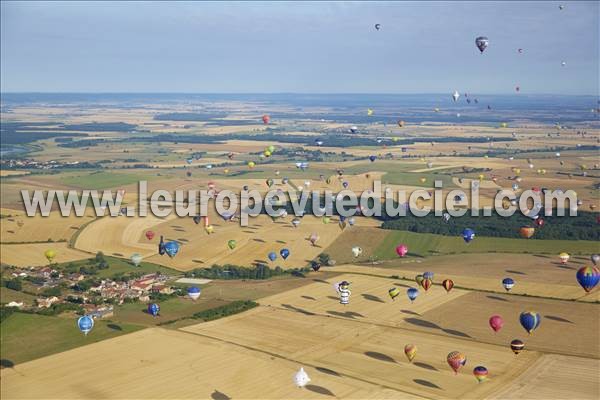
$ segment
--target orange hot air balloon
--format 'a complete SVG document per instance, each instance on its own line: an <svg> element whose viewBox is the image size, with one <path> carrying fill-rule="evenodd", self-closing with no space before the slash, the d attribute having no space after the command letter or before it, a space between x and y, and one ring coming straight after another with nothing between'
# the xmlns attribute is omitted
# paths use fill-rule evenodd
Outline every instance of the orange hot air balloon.
<svg viewBox="0 0 600 400"><path fill-rule="evenodd" d="M444 281L443 279L442 285L446 290L448 292L453 288L454 284L454 282L450 279L445 279Z"/></svg>
<svg viewBox="0 0 600 400"><path fill-rule="evenodd" d="M262 116L262 120L264 124L269 124L270 120L270 116L265 114L265 115Z"/></svg>
<svg viewBox="0 0 600 400"><path fill-rule="evenodd" d="M535 228L533 227L526 226L522 226L519 231L521 237L529 239L529 238L533 237L533 236L535 232Z"/></svg>
<svg viewBox="0 0 600 400"><path fill-rule="evenodd" d="M417 347L413 344L409 344L405 346L404 350L405 354L409 361L410 363L415 358L417 351Z"/></svg>
<svg viewBox="0 0 600 400"><path fill-rule="evenodd" d="M454 352L449 353L447 357L447 362L454 372L456 375L460 368L466 364L466 356L463 354L457 351L452 351Z"/></svg>

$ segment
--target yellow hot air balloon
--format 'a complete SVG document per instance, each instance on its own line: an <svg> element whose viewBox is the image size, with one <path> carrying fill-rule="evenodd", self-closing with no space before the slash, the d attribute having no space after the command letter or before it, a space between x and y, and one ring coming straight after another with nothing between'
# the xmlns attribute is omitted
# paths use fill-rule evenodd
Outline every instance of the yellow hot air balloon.
<svg viewBox="0 0 600 400"><path fill-rule="evenodd" d="M227 174L229 173L229 169L225 168L227 169L224 169L224 173Z"/></svg>
<svg viewBox="0 0 600 400"><path fill-rule="evenodd" d="M267 148L267 149L271 154L274 153L275 149L275 148L273 145L269 145Z"/></svg>
<svg viewBox="0 0 600 400"><path fill-rule="evenodd" d="M399 140L398 137L394 137L392 138L393 142L397 142Z"/></svg>
<svg viewBox="0 0 600 400"><path fill-rule="evenodd" d="M372 109L368 108L367 111L368 116L372 116L374 111Z"/></svg>
<svg viewBox="0 0 600 400"><path fill-rule="evenodd" d="M254 168L256 164L254 163L256 162L251 161L249 162L247 163L249 164L247 164L249 168Z"/></svg>
<svg viewBox="0 0 600 400"><path fill-rule="evenodd" d="M521 170L520 168L515 168L514 172L517 174L520 174Z"/></svg>
<svg viewBox="0 0 600 400"><path fill-rule="evenodd" d="M417 352L417 348L416 346L412 344L409 344L405 346L404 351L410 363L415 357Z"/></svg>
<svg viewBox="0 0 600 400"><path fill-rule="evenodd" d="M268 150L265 150L263 153L265 157L270 157L272 153Z"/></svg>
<svg viewBox="0 0 600 400"><path fill-rule="evenodd" d="M503 128L507 128L508 126L509 125L505 122L503 122L499 125Z"/></svg>
<svg viewBox="0 0 600 400"><path fill-rule="evenodd" d="M206 232L206 233L210 235L210 234L214 233L214 229L213 225L208 225L204 228Z"/></svg>
<svg viewBox="0 0 600 400"><path fill-rule="evenodd" d="M55 250L51 249L49 249L44 252L44 256L45 256L49 263L52 263L57 254Z"/></svg>
<svg viewBox="0 0 600 400"><path fill-rule="evenodd" d="M483 174L479 174L478 177L478 178L481 182L484 178L484 175Z"/></svg>
<svg viewBox="0 0 600 400"><path fill-rule="evenodd" d="M422 177L418 180L422 183L425 183L426 182L426 178L424 177Z"/></svg>
<svg viewBox="0 0 600 400"><path fill-rule="evenodd" d="M559 258L562 264L566 264L568 261L570 257L570 255L569 254L565 252L561 252L559 255Z"/></svg>

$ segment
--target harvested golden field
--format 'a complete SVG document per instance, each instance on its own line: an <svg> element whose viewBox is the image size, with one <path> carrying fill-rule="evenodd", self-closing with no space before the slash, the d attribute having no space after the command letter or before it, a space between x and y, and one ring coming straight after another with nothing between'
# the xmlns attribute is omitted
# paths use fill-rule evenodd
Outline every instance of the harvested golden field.
<svg viewBox="0 0 600 400"><path fill-rule="evenodd" d="M110 399L137 398L172 398L187 399L210 398L216 399L235 398L258 399L273 398L326 398L332 395L340 397L361 399L374 398L406 398L411 396L361 380L334 376L306 366L306 371L314 381L304 389L295 388L292 377L301 365L293 361L236 345L183 332L153 328L97 343L20 365L13 369L3 369L1 391L2 399L21 399L30 398L63 399L97 398Z"/></svg>
<svg viewBox="0 0 600 400"><path fill-rule="evenodd" d="M600 398L600 379L598 374L600 370L600 360L596 359L563 356L563 355L548 354L541 357L526 371L511 383L488 399L537 399L541 400L552 399L588 399L592 400Z"/></svg>
<svg viewBox="0 0 600 400"><path fill-rule="evenodd" d="M45 242L50 239L54 241L67 241L86 223L93 219L93 213L91 209L82 217L78 217L73 213L68 217L63 217L57 212L51 212L48 217L43 217L39 214L34 217L29 217L22 211L7 209L2 209L1 214L8 216L1 220L0 229L0 242L5 243L36 242Z"/></svg>
<svg viewBox="0 0 600 400"><path fill-rule="evenodd" d="M55 250L57 254L53 262L60 263L90 258L92 254L74 249L68 248L67 243L62 242L58 243L43 243L21 244L0 244L1 261L4 263L21 267L34 266L39 266L48 265L48 261L44 255L45 251L49 249Z"/></svg>

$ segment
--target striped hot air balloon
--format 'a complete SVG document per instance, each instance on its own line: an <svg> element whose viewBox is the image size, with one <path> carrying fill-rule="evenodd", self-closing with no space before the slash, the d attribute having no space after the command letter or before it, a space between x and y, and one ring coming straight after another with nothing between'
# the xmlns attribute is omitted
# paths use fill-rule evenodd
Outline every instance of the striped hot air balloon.
<svg viewBox="0 0 600 400"><path fill-rule="evenodd" d="M415 358L417 351L417 347L413 344L409 344L405 346L404 350L405 354L409 361L410 363Z"/></svg>
<svg viewBox="0 0 600 400"><path fill-rule="evenodd" d="M473 373L475 377L478 381L480 383L486 379L488 375L488 371L486 367L482 366L478 366L474 368Z"/></svg>
<svg viewBox="0 0 600 400"><path fill-rule="evenodd" d="M511 349L515 355L517 355L523 350L525 346L524 342L518 339L515 339L511 341L510 345Z"/></svg>
<svg viewBox="0 0 600 400"><path fill-rule="evenodd" d="M594 266L587 267L583 267L578 270L576 274L577 281L582 287L588 293L597 285L600 280L600 272L598 268Z"/></svg>
<svg viewBox="0 0 600 400"><path fill-rule="evenodd" d="M400 290L396 287L389 289L388 293L391 299L394 300L400 294Z"/></svg>
<svg viewBox="0 0 600 400"><path fill-rule="evenodd" d="M457 374L459 369L466 364L466 356L463 354L457 351L453 351L447 355L447 362L454 372L456 374Z"/></svg>
<svg viewBox="0 0 600 400"><path fill-rule="evenodd" d="M446 279L442 281L442 285L448 293L453 287L454 285L454 282L450 279Z"/></svg>

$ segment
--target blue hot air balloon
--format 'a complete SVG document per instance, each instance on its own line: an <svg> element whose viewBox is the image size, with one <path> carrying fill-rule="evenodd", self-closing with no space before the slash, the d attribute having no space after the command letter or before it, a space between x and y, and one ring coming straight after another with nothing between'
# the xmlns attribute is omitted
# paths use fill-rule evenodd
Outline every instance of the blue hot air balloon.
<svg viewBox="0 0 600 400"><path fill-rule="evenodd" d="M94 321L93 318L87 315L84 315L78 319L77 324L80 331L84 333L84 335L87 335L92 329L94 325Z"/></svg>
<svg viewBox="0 0 600 400"><path fill-rule="evenodd" d="M192 286L187 289L187 293L190 298L195 301L196 300L199 298L201 293L201 289L198 287Z"/></svg>
<svg viewBox="0 0 600 400"><path fill-rule="evenodd" d="M280 254L283 259L286 260L290 254L290 251L286 248L280 250Z"/></svg>
<svg viewBox="0 0 600 400"><path fill-rule="evenodd" d="M407 291L407 295L411 302L415 300L419 294L419 293L418 289L414 288L409 288Z"/></svg>
<svg viewBox="0 0 600 400"><path fill-rule="evenodd" d="M423 278L425 279L429 279L433 281L434 273L432 272L424 272L423 274Z"/></svg>
<svg viewBox="0 0 600 400"><path fill-rule="evenodd" d="M268 255L269 260L272 262L274 262L277 258L277 256L275 252L270 252Z"/></svg>
<svg viewBox="0 0 600 400"><path fill-rule="evenodd" d="M178 252L180 247L178 242L173 241L171 241L164 244L164 250L167 255L171 258L175 257L176 256Z"/></svg>
<svg viewBox="0 0 600 400"><path fill-rule="evenodd" d="M467 228L462 231L462 235L463 239L466 243L470 243L475 237L475 232L473 229Z"/></svg>
<svg viewBox="0 0 600 400"><path fill-rule="evenodd" d="M155 303L150 303L152 304L149 304L147 309L148 313L155 317L159 314L160 309L159 305Z"/></svg>
<svg viewBox="0 0 600 400"><path fill-rule="evenodd" d="M511 278L505 278L502 280L502 284L506 291L510 291L515 284L514 280Z"/></svg>
<svg viewBox="0 0 600 400"><path fill-rule="evenodd" d="M369 158L370 161L373 162L376 160L376 156L374 155L370 155Z"/></svg>
<svg viewBox="0 0 600 400"><path fill-rule="evenodd" d="M600 272L597 267L593 266L583 267L577 271L576 276L578 282L586 292L590 292L598 283L600 280Z"/></svg>
<svg viewBox="0 0 600 400"><path fill-rule="evenodd" d="M527 311L520 314L520 322L524 329L530 334L537 328L538 328L541 322L541 317L539 313L531 311Z"/></svg>

